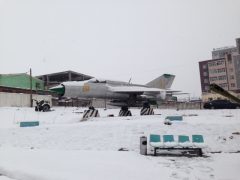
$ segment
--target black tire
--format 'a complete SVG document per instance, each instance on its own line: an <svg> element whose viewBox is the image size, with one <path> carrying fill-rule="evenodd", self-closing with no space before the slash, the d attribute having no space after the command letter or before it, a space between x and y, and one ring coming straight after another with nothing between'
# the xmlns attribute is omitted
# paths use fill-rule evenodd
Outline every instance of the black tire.
<svg viewBox="0 0 240 180"><path fill-rule="evenodd" d="M44 105L42 109L43 112L46 112L50 110L50 106L48 105Z"/></svg>
<svg viewBox="0 0 240 180"><path fill-rule="evenodd" d="M240 109L240 106L236 106L236 109Z"/></svg>

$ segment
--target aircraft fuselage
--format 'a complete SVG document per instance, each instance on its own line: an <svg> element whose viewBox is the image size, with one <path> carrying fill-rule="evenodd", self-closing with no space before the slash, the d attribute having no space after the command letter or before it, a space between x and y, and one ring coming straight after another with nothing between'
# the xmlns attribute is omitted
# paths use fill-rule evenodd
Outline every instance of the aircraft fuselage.
<svg viewBox="0 0 240 180"><path fill-rule="evenodd" d="M96 83L87 82L85 83L79 83L79 86L67 84L63 84L65 87L65 92L64 96L67 97L76 97L87 98L91 98L110 99L128 99L129 97L129 95L127 94L111 92L106 84Z"/></svg>
<svg viewBox="0 0 240 180"><path fill-rule="evenodd" d="M164 75L158 78L145 85L132 84L125 82L119 81L103 80L99 80L94 78L86 81L75 81L65 82L57 86L50 89L51 90L57 92L59 96L69 98L92 99L109 99L111 103L113 102L116 104L125 104L133 106L147 100L154 101L160 101L166 99L166 90L161 88L162 84L168 84L169 86L169 81L172 82L175 76L168 76Z"/></svg>

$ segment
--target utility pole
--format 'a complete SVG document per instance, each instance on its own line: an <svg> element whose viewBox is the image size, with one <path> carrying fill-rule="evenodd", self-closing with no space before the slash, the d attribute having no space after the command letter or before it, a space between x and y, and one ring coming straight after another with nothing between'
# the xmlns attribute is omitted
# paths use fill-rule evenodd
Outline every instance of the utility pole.
<svg viewBox="0 0 240 180"><path fill-rule="evenodd" d="M32 71L30 67L30 107L33 107L32 92Z"/></svg>

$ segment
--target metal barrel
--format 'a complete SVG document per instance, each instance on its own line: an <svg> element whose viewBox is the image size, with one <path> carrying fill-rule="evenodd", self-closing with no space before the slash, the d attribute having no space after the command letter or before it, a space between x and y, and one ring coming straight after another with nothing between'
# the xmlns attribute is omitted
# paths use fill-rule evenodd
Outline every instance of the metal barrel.
<svg viewBox="0 0 240 180"><path fill-rule="evenodd" d="M140 154L143 155L147 155L147 137L145 136L141 136L140 139Z"/></svg>

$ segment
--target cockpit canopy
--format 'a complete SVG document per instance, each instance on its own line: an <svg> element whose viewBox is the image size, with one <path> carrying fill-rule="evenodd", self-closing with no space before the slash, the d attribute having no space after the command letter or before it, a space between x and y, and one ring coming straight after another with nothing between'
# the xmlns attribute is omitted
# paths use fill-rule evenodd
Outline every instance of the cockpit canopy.
<svg viewBox="0 0 240 180"><path fill-rule="evenodd" d="M99 79L93 78L91 79L87 82L92 83L102 83L106 84L108 82L104 79Z"/></svg>

